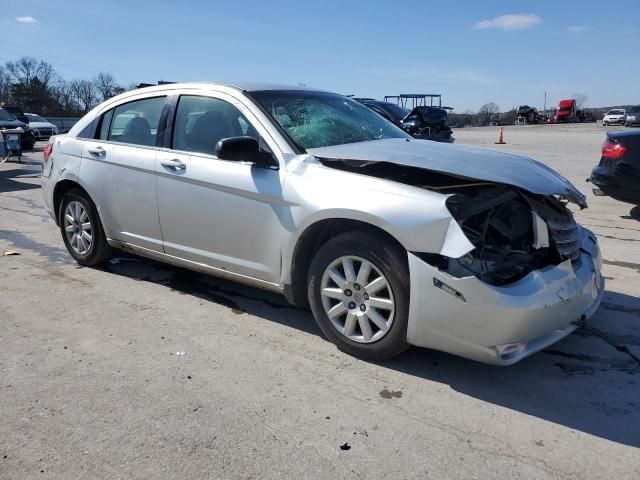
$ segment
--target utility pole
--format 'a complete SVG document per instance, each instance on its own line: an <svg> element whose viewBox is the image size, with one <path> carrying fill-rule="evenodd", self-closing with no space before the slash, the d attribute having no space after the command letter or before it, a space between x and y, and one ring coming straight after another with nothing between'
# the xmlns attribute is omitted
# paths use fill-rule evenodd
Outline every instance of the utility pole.
<svg viewBox="0 0 640 480"><path fill-rule="evenodd" d="M544 104L543 111L546 111L547 94L547 93L545 90L544 95Z"/></svg>

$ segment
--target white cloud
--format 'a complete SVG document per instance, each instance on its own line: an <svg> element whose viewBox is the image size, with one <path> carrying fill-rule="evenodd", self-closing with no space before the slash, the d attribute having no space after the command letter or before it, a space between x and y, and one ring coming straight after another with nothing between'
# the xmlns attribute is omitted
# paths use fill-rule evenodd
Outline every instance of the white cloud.
<svg viewBox="0 0 640 480"><path fill-rule="evenodd" d="M531 28L543 21L538 15L531 13L527 14L510 14L504 15L488 20L484 20L476 23L473 28L476 29L489 29L498 28L506 31L513 30L519 30Z"/></svg>
<svg viewBox="0 0 640 480"><path fill-rule="evenodd" d="M567 32L574 34L579 34L584 32L588 30L590 28L589 27L581 25L574 25L566 27Z"/></svg>
<svg viewBox="0 0 640 480"><path fill-rule="evenodd" d="M22 23L39 23L39 20L35 19L34 17L28 16L18 16L20 17L15 17L15 20Z"/></svg>

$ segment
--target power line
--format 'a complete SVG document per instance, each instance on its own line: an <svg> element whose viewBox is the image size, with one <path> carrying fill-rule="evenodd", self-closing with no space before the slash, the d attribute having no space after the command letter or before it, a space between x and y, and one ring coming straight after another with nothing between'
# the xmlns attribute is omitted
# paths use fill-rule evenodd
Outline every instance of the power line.
<svg viewBox="0 0 640 480"><path fill-rule="evenodd" d="M83 70L90 73L97 74L106 70L105 68L101 68L88 64L74 61L62 56L53 54L40 50L20 46L11 42L0 40L0 43L11 45L23 50L28 50L49 56L60 58L66 60L62 62L58 61L51 61L47 58L47 63L49 63L60 68L68 70L70 69L75 71L79 70ZM25 55L27 53L0 47L0 50L18 55ZM127 79L133 81L139 81L139 79L129 75L123 75L117 74L118 77Z"/></svg>
<svg viewBox="0 0 640 480"><path fill-rule="evenodd" d="M85 72L89 72L95 74L100 73L94 70L82 67L65 64L64 63L47 61L47 62L54 66L65 69L65 70L69 69L78 71L78 69L85 70ZM0 47L0 51L11 53L18 55L24 55L24 53L9 49Z"/></svg>
<svg viewBox="0 0 640 480"><path fill-rule="evenodd" d="M17 48L24 50L28 50L42 54L46 55L49 57L55 57L63 60L67 63L75 64L81 66L85 67L85 66L95 70L95 69L100 70L100 67L83 62L79 62L70 58L44 51L25 46L4 40L0 40L0 42L11 46Z"/></svg>

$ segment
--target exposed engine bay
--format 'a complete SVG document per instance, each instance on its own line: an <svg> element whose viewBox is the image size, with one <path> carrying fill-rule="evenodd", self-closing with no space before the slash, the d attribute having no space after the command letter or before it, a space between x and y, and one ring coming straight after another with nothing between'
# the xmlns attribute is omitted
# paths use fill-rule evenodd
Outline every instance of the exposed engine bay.
<svg viewBox="0 0 640 480"><path fill-rule="evenodd" d="M569 209L559 200L552 196L544 197L527 194L513 187L497 185L482 187L471 187L456 193L447 200L447 206L469 239L476 248L459 259L448 259L445 270L457 277L473 275L491 285L505 285L520 279L532 271L551 265L556 265L568 259L575 260L579 257L578 228Z"/></svg>
<svg viewBox="0 0 640 480"><path fill-rule="evenodd" d="M335 168L387 179L450 195L446 202L447 207L475 249L460 258L450 258L439 254L423 253L418 254L423 260L455 277L468 277L472 275L489 284L499 286L512 283L533 271L558 264L568 259L574 261L579 258L579 230L571 212L566 206L567 202L558 196L533 194L514 186L471 179L413 167L402 166L384 162L377 162L364 165L360 163L328 161L325 165Z"/></svg>

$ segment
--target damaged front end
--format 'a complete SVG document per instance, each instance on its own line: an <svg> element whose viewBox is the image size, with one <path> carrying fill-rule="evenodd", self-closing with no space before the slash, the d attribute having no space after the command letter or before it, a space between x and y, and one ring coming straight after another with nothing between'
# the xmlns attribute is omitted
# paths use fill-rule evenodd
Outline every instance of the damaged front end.
<svg viewBox="0 0 640 480"><path fill-rule="evenodd" d="M469 183L441 189L450 194L446 202L448 209L474 248L459 258L427 253L408 253L411 278L411 302L407 341L414 345L438 349L487 363L509 365L558 341L575 330L579 320L589 318L599 306L604 290L600 254L595 235L577 224L565 202L553 195L537 195L506 185Z"/></svg>
<svg viewBox="0 0 640 480"><path fill-rule="evenodd" d="M595 234L576 224L568 205L569 201L582 209L586 207L586 199L569 181L543 164L526 158L469 147L418 141L381 140L361 145L345 145L315 149L309 152L327 167L382 179L443 195L436 200L432 195L424 198L425 217L420 227L433 225L434 236L440 237L441 212L429 203L441 201L462 235L446 235L439 244L424 231L423 249L412 242L407 254L410 278L410 296L407 344L440 350L487 363L499 365L510 365L558 341L576 329L579 321L589 318L598 308L604 292L600 252ZM408 203L415 213L415 202Z"/></svg>
<svg viewBox="0 0 640 480"><path fill-rule="evenodd" d="M579 229L570 211L564 202L553 196L544 196L529 194L509 185L458 186L447 200L449 210L475 248L464 256L455 259L433 254L420 255L428 262L455 277L460 278L472 275L491 285L501 286L514 282L531 272L552 265L557 265L568 259L574 261L578 259L580 246Z"/></svg>

